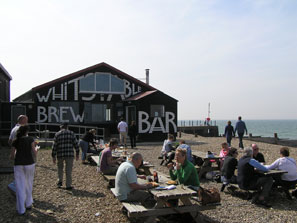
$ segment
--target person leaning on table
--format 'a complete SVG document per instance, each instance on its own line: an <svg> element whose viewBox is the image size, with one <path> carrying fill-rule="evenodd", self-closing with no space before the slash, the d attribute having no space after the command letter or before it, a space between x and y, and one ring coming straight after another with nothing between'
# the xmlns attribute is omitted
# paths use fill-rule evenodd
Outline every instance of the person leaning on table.
<svg viewBox="0 0 297 223"><path fill-rule="evenodd" d="M117 198L121 201L133 202L134 201L139 201L142 203L146 203L144 202L151 198L151 196L149 192L144 190L152 188L152 184L140 184L137 182L137 178L147 179L146 178L146 177L142 175L137 176L136 168L140 168L139 167L142 163L143 159L141 154L139 153L133 153L131 156L130 160L121 164L118 169L116 174L115 183L115 194Z"/></svg>
<svg viewBox="0 0 297 223"><path fill-rule="evenodd" d="M282 186L287 192L285 193L288 193L289 188L297 184L297 169L296 162L293 158L289 157L290 153L289 152L289 148L285 147L281 147L283 148L280 148L280 157L271 164L266 166L269 170L274 169L283 170L288 172L281 175L281 179L275 179L275 183L273 183L277 186ZM287 194L287 198L292 199L291 198L290 194ZM295 191L295 196L297 197Z"/></svg>
<svg viewBox="0 0 297 223"><path fill-rule="evenodd" d="M253 198L252 203L260 204L265 206L267 207L271 207L267 200L273 183L273 181L272 177L268 176L260 176L256 171L256 170L264 172L268 172L268 169L256 160L252 158L253 154L253 151L251 147L246 147L248 148L244 148L244 156L240 158L239 162L238 163L238 172L237 181L240 188L244 190L258 190L258 194Z"/></svg>
<svg viewBox="0 0 297 223"><path fill-rule="evenodd" d="M175 157L176 162L174 167L173 163L169 163L167 166L169 170L170 176L172 180L176 180L181 184L188 186L193 186L199 188L200 184L196 168L194 166L191 162L187 160L187 153L186 149L177 148L176 152Z"/></svg>

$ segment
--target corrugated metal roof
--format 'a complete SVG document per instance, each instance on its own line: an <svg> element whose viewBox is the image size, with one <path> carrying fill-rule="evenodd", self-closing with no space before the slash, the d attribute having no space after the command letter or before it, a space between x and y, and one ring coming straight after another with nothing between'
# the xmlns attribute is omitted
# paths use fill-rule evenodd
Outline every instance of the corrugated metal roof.
<svg viewBox="0 0 297 223"><path fill-rule="evenodd" d="M10 79L8 80L12 80L12 77L11 76L3 66L0 62L0 69L4 71L2 72Z"/></svg>
<svg viewBox="0 0 297 223"><path fill-rule="evenodd" d="M128 101L135 101L147 96L153 93L157 92L157 90L151 90L153 91L148 91L140 93L134 96L127 99L125 100Z"/></svg>

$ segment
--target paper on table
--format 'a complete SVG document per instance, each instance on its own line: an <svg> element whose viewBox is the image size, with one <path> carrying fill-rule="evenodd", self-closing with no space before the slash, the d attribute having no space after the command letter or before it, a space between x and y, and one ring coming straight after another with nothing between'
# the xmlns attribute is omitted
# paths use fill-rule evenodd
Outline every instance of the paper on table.
<svg viewBox="0 0 297 223"><path fill-rule="evenodd" d="M167 186L166 189L171 190L171 189L175 189L177 187L174 185L169 185L171 186Z"/></svg>
<svg viewBox="0 0 297 223"><path fill-rule="evenodd" d="M155 188L155 189L160 190L171 190L176 188L176 186L175 185L172 185L168 186L164 187L166 186L160 186Z"/></svg>

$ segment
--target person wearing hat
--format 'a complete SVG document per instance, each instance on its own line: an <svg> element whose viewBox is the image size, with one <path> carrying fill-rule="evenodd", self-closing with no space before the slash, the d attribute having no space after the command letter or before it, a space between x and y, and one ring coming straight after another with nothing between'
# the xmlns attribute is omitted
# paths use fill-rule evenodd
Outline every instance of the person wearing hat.
<svg viewBox="0 0 297 223"><path fill-rule="evenodd" d="M74 152L73 148L75 148L76 156L77 157L75 157L78 162L79 158L79 146L76 138L73 132L69 130L68 129L68 124L66 123L62 123L60 127L60 131L55 134L54 138L54 142L52 148L52 155L53 163L56 164L56 160L57 158L58 174L58 181L57 185L60 189L61 188L63 183L63 175L64 161L66 166L65 170L66 174L66 189L68 190L72 190L72 171L74 156Z"/></svg>

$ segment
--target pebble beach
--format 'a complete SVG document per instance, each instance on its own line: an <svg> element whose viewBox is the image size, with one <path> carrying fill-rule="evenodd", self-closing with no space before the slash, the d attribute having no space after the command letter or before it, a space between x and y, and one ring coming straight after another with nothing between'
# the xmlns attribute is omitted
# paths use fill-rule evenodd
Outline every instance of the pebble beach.
<svg viewBox="0 0 297 223"><path fill-rule="evenodd" d="M108 188L108 184L99 173L96 172L96 167L91 165L84 165L79 161L74 161L73 176L73 183L74 189L71 191L56 188L57 176L57 168L52 162L50 149L41 149L38 154L36 168L33 193L34 205L32 210L26 212L25 216L18 216L15 207L15 198L8 191L7 186L13 179L13 174L0 174L0 183L0 222L111 222L131 222L121 210L121 204L114 197ZM251 204L250 200L246 200L241 198L232 196L226 191L221 194L221 204L216 209L203 211L200 211L206 222L233 222L231 223L248 222L258 223L267 222L271 223L290 222L297 222L297 202L296 197L289 201L284 194L279 192L272 194L270 202L273 208L266 208ZM225 138L219 137L195 137L189 134L182 134L181 138L186 140L191 146L192 150L196 150L205 152L211 151L219 155L221 143L225 141ZM155 144L147 144L142 143L135 149L129 149L129 152L139 151L143 156L144 160L154 165L157 170L162 172L168 174L167 168L159 165L160 161L158 158L162 146L162 142ZM272 163L275 159L279 158L279 150L282 146L261 142L257 142L261 152L264 154L267 164ZM0 153L1 166L13 166L13 162L9 160L9 148L1 148ZM216 187L220 190L221 184L203 179L200 184L204 187ZM290 156L297 160L297 148L290 147ZM182 222L181 218L167 220L161 217L158 222ZM244 138L244 145L247 146L255 142ZM238 147L238 138L232 139L232 146ZM239 158L243 155L239 149Z"/></svg>

